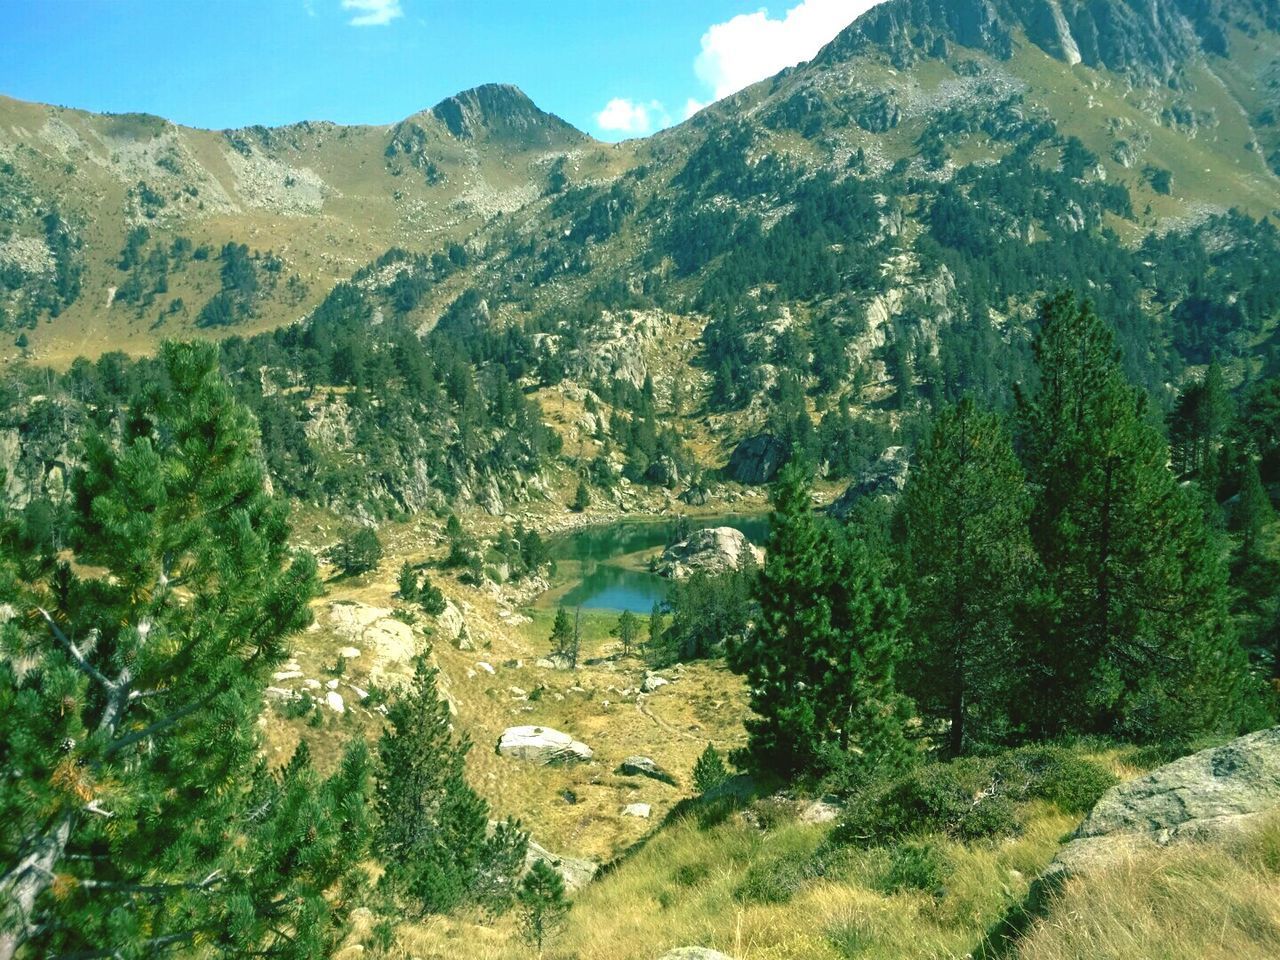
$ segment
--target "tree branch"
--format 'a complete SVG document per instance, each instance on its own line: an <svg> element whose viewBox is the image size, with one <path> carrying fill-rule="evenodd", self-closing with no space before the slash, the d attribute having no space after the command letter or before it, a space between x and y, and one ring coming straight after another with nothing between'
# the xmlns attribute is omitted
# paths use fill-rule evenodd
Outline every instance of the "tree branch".
<svg viewBox="0 0 1280 960"><path fill-rule="evenodd" d="M79 669L88 676L109 691L115 691L116 683L110 680L95 667L89 661L80 650L67 636L48 612L41 606L38 610L54 635L70 655Z"/></svg>

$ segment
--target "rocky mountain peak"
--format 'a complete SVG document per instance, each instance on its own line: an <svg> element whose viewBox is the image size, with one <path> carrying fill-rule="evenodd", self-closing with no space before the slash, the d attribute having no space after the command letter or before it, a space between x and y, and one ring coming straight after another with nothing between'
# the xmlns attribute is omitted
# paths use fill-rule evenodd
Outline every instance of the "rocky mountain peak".
<svg viewBox="0 0 1280 960"><path fill-rule="evenodd" d="M493 83L475 87L446 98L431 109L432 115L446 126L452 136L460 140L495 139L532 146L550 145L585 139L585 135L559 117L541 110L524 92L514 85Z"/></svg>
<svg viewBox="0 0 1280 960"><path fill-rule="evenodd" d="M1175 73L1182 62L1201 53L1228 55L1231 30L1280 29L1280 6L1272 0L888 0L858 19L819 54L819 62L833 63L880 49L899 67L922 58L947 56L951 44L978 50L1000 59L1008 59L1023 36L1058 60L1163 80Z"/></svg>

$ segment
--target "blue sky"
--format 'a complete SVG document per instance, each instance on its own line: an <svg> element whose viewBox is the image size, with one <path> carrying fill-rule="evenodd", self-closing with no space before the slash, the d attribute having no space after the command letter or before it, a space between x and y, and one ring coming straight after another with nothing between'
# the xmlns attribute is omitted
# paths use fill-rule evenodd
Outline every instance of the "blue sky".
<svg viewBox="0 0 1280 960"><path fill-rule="evenodd" d="M593 135L611 140L640 135L681 120L695 108L811 55L875 0L395 0L0 0L0 94L98 111L154 113L188 125L215 128L321 119L349 123L392 123L453 93L489 81L514 82L543 107Z"/></svg>

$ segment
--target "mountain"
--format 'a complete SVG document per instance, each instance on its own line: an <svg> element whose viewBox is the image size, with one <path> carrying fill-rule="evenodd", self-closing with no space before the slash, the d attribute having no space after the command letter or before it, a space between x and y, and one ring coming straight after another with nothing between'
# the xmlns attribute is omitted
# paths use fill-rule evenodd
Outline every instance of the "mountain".
<svg viewBox="0 0 1280 960"><path fill-rule="evenodd" d="M554 429L579 464L600 460L600 483L612 474L702 497L700 473L731 465L727 477L759 483L800 443L838 480L870 466L890 442L910 446L918 414L967 392L1001 406L1028 371L1036 302L1064 285L1090 295L1117 330L1129 374L1166 407L1187 375L1217 355L1234 383L1277 370L1280 299L1280 25L1274 5L1258 0L888 0L850 25L813 59L718 102L676 128L620 145L599 144L505 85L478 86L389 127L345 127L319 122L218 132L191 130L148 115L106 115L0 100L0 295L8 354L64 368L78 355L146 352L165 336L250 336L308 319L303 333L250 342L237 367L273 421L306 423L307 439L291 427L293 457L321 466L351 459L350 437L374 428L318 420L290 391L302 383L343 389L385 376L297 352L307 340L327 357L384 356L404 330L435 338L421 349L464 357L491 398L513 389L562 413ZM285 489L384 514L458 496L495 507L527 495L532 451L488 461L461 443L448 463L426 454L461 422L447 417L389 461L395 466L372 488L351 472Z"/></svg>

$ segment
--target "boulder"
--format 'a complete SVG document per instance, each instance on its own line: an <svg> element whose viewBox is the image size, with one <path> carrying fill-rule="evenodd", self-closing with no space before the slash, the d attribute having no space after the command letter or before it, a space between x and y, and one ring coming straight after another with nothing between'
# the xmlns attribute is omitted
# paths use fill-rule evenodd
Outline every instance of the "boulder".
<svg viewBox="0 0 1280 960"><path fill-rule="evenodd" d="M591 760L593 753L589 747L564 733L550 728L534 726L520 726L506 729L502 734L496 750L500 755L547 765L551 764Z"/></svg>
<svg viewBox="0 0 1280 960"><path fill-rule="evenodd" d="M909 471L909 461L904 447L888 447L876 462L851 483L829 509L830 514L838 519L846 519L852 511L855 504L864 497L896 497L905 487Z"/></svg>
<svg viewBox="0 0 1280 960"><path fill-rule="evenodd" d="M545 861L560 874L569 892L576 892L592 880L601 867L593 860L557 856L530 838L527 847L524 872L528 871L539 860Z"/></svg>
<svg viewBox="0 0 1280 960"><path fill-rule="evenodd" d="M1244 736L1224 745L1184 757L1139 778L1112 787L1101 798L1041 879L1054 881L1116 862L1136 848L1177 842L1226 840L1245 832L1266 815L1280 808L1280 726Z"/></svg>
<svg viewBox="0 0 1280 960"><path fill-rule="evenodd" d="M391 610L372 606L353 601L340 601L330 604L329 619L334 631L351 642L351 646L371 652L369 675L372 681L384 690L400 689L409 684L413 674L413 661L422 648L421 642L410 626L394 618Z"/></svg>
<svg viewBox="0 0 1280 960"><path fill-rule="evenodd" d="M628 756L619 766L617 772L627 776L642 776L675 786L676 782L675 778L661 767L651 758L644 756Z"/></svg>
<svg viewBox="0 0 1280 960"><path fill-rule="evenodd" d="M649 818L651 814L651 806L646 803L634 803L624 806L621 812L622 816L645 819Z"/></svg>
<svg viewBox="0 0 1280 960"><path fill-rule="evenodd" d="M707 948L692 946L674 948L661 956L660 960L733 960L729 955Z"/></svg>
<svg viewBox="0 0 1280 960"><path fill-rule="evenodd" d="M670 488L678 485L680 481L680 472L675 462L669 456L661 456L650 464L645 474L646 481L661 486Z"/></svg>
<svg viewBox="0 0 1280 960"><path fill-rule="evenodd" d="M443 611L437 616L436 625L440 634L452 643L456 643L463 634L465 627L465 623L462 613L452 601L446 600Z"/></svg>
<svg viewBox="0 0 1280 960"><path fill-rule="evenodd" d="M345 713L345 704L343 696L332 689L326 693L326 702L329 708L334 712L340 714Z"/></svg>
<svg viewBox="0 0 1280 960"><path fill-rule="evenodd" d="M668 685L671 681L664 677L654 674L650 674L645 677L641 685L641 691L645 693L651 693L663 686Z"/></svg>
<svg viewBox="0 0 1280 960"><path fill-rule="evenodd" d="M756 485L769 483L775 478L783 465L789 452L786 443L770 434L757 434L741 441L733 451L728 466L728 472L731 478L743 484Z"/></svg>
<svg viewBox="0 0 1280 960"><path fill-rule="evenodd" d="M688 539L666 548L656 566L656 571L661 575L675 579L683 579L700 570L710 574L717 574L736 569L742 565L749 553L757 564L763 561L763 551L751 544L742 532L732 527L717 527L695 531Z"/></svg>

